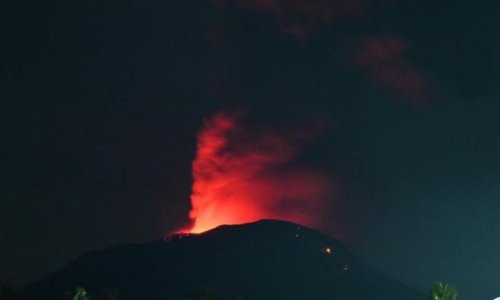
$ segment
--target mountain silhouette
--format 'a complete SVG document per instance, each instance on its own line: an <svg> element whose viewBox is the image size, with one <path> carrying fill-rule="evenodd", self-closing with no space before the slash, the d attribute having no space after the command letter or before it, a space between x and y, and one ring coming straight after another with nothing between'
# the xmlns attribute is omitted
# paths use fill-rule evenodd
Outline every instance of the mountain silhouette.
<svg viewBox="0 0 500 300"><path fill-rule="evenodd" d="M201 234L178 234L168 235L164 239L142 244L123 245L85 254L70 263L64 268L24 288L23 293L31 299L61 299L66 291L71 291L78 286L82 286L92 295L98 295L113 287L133 299L185 299L189 293L198 289L210 289L227 298L241 294L250 299L323 299L356 300L367 299L402 300L425 299L423 295L407 287L364 264L337 240L312 229L288 222L273 220L262 220L254 223L239 225L224 225Z"/></svg>

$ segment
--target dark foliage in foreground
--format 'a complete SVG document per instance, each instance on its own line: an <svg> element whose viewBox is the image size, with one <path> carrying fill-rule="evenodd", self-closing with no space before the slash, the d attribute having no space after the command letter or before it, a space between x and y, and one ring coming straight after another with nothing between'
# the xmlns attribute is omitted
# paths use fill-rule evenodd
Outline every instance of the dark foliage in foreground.
<svg viewBox="0 0 500 300"><path fill-rule="evenodd" d="M455 287L451 286L451 285L440 282L436 282L431 289L429 293L429 300L457 300L458 296L458 292Z"/></svg>

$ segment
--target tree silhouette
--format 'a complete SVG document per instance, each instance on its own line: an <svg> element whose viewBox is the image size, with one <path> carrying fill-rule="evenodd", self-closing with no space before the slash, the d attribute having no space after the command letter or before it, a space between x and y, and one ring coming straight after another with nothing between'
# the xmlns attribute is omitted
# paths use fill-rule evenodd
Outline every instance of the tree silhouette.
<svg viewBox="0 0 500 300"><path fill-rule="evenodd" d="M429 300L456 300L458 297L458 293L456 289L452 286L441 282L436 282L433 286L430 291L429 298Z"/></svg>
<svg viewBox="0 0 500 300"><path fill-rule="evenodd" d="M73 297L72 296L72 300L89 300L90 298L85 289L81 287L77 287L75 290L75 293Z"/></svg>

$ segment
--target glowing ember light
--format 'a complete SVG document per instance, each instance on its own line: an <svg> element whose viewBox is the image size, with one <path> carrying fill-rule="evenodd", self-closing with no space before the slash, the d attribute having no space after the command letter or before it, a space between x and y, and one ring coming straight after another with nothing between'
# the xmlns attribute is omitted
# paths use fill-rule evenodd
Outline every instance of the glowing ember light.
<svg viewBox="0 0 500 300"><path fill-rule="evenodd" d="M325 253L329 255L333 253L333 249L330 247L325 247L324 250Z"/></svg>
<svg viewBox="0 0 500 300"><path fill-rule="evenodd" d="M224 224L239 224L257 221L261 219L280 219L317 227L323 219L317 212L324 211L330 197L330 190L333 183L324 174L314 171L298 168L293 163L300 151L300 145L312 135L306 128L299 131L273 132L249 129L242 123L242 114L232 113L219 113L208 119L198 136L197 153L192 165L193 179L190 217L193 221L193 226L186 231L193 233L200 233Z"/></svg>
<svg viewBox="0 0 500 300"><path fill-rule="evenodd" d="M195 235L197 234L191 233L171 233L173 234L168 234L163 237L163 240L167 242L169 241L178 240Z"/></svg>

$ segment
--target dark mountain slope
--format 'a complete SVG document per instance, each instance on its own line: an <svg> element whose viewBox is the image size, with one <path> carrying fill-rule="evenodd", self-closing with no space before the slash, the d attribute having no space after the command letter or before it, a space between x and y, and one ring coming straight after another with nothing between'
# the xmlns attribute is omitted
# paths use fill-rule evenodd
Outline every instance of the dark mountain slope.
<svg viewBox="0 0 500 300"><path fill-rule="evenodd" d="M311 229L291 223L272 220L264 220L244 225L223 226L199 235L171 235L162 240L144 244L119 246L83 255L63 269L24 288L24 294L35 299L60 299L63 294L77 286L83 286L92 294L96 295L111 288L116 288L129 294L134 299L183 299L191 291L197 288L208 287L222 295L244 295L253 299L389 299L400 300L424 299L423 295L408 288L363 264L338 241Z"/></svg>

